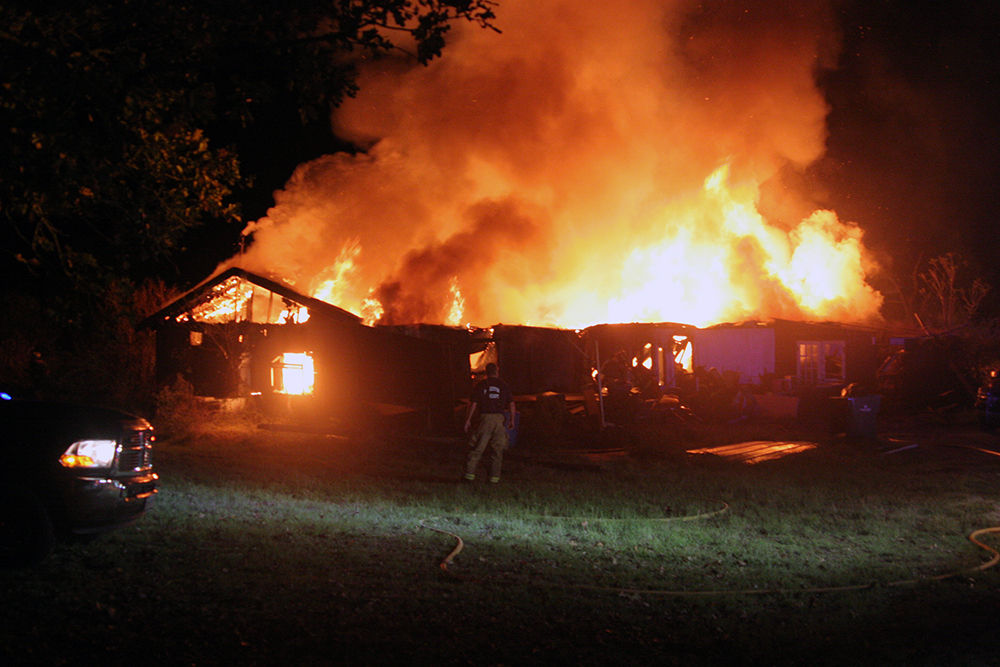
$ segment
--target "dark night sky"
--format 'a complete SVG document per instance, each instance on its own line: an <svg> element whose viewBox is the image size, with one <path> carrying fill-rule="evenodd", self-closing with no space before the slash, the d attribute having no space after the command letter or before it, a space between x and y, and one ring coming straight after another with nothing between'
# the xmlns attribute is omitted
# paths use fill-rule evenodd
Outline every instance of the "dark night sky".
<svg viewBox="0 0 1000 667"><path fill-rule="evenodd" d="M1000 140L996 125L1000 112L1000 4L973 0L953 3L911 2L851 2L842 11L844 42L839 68L821 80L831 107L827 156L812 171L829 186L832 205L847 219L862 221L869 242L900 275L908 275L917 258L947 251L960 252L979 267L994 285L1000 286L1000 267L996 261L995 184L1000 172Z"/></svg>

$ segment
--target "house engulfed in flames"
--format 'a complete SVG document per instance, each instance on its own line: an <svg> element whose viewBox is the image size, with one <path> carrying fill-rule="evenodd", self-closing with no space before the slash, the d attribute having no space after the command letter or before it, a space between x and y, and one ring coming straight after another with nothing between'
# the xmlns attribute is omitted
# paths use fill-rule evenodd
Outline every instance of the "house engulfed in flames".
<svg viewBox="0 0 1000 667"><path fill-rule="evenodd" d="M797 389L830 387L838 389L852 383L873 384L876 372L886 353L888 334L875 328L832 323L801 322L776 319L765 322L754 321L735 324L722 324L700 329L694 334L695 358L697 365L738 375L738 384L758 385L781 382L785 392L791 393Z"/></svg>
<svg viewBox="0 0 1000 667"><path fill-rule="evenodd" d="M468 395L470 380L454 369L468 363L469 350L451 343L415 337L393 329L365 326L357 316L323 301L300 294L288 286L238 268L231 268L204 282L144 320L143 325L156 331L157 380L160 386L171 385L179 376L192 385L195 395L219 398L256 397L269 413L293 410L297 416L322 420L333 418L412 418L421 426L448 419L458 397Z"/></svg>
<svg viewBox="0 0 1000 667"><path fill-rule="evenodd" d="M877 330L838 324L776 321L698 327L674 323L599 324L580 330L499 324L485 330L438 325L368 326L356 315L318 299L302 295L288 285L233 267L199 285L145 320L144 325L156 330L157 380L162 387L181 377L192 385L196 396L256 398L265 411L320 421L344 417L362 423L397 421L407 427L440 432L455 428L456 412L470 393L473 378L491 361L498 362L519 401L531 402L553 394L604 420L602 400L619 373L646 399L699 390L698 376L709 368L741 386L754 386L757 393L793 395L821 392L828 396L851 382L870 383L884 354L886 336Z"/></svg>

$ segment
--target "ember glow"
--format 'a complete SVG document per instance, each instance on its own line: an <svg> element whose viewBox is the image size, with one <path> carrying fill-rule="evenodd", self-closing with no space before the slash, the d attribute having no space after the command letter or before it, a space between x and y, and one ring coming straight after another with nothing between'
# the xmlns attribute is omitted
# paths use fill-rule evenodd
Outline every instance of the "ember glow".
<svg viewBox="0 0 1000 667"><path fill-rule="evenodd" d="M874 266L867 256L860 227L819 206L797 176L824 153L826 102L815 84L815 73L834 62L838 44L831 13L822 3L639 1L626 3L509 0L498 11L502 34L457 25L443 59L425 68L390 59L370 63L360 81L361 93L343 106L333 120L337 134L369 148L359 155L335 154L299 166L266 217L248 226L249 250L232 263L281 279L362 317L367 323L528 324L578 328L601 322L670 321L699 325L752 318L827 319L856 322L877 318L882 297L867 284Z"/></svg>

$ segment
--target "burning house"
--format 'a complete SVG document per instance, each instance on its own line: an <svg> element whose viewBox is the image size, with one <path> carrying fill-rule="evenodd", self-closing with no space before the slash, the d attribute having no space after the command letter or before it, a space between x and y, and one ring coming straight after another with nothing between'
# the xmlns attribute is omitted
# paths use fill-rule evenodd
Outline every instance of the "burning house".
<svg viewBox="0 0 1000 667"><path fill-rule="evenodd" d="M692 335L696 329L690 325L674 323L630 323L626 324L605 324L589 327L583 331L584 344L591 352L595 368L607 369L610 364L624 363L634 385L669 389L677 386L680 373L691 371Z"/></svg>
<svg viewBox="0 0 1000 667"><path fill-rule="evenodd" d="M738 384L763 386L790 392L801 388L832 387L839 388L852 383L874 386L878 368L883 359L886 340L886 332L871 328L834 323L797 322L777 320L716 325L694 331L694 365L703 368L713 368L723 374L730 374Z"/></svg>
<svg viewBox="0 0 1000 667"><path fill-rule="evenodd" d="M730 393L738 392L739 387L753 387L758 414L774 417L788 417L830 411L828 399L841 393L846 386L857 386L860 393L872 393L876 388L878 370L887 353L889 336L883 329L829 322L801 322L775 319L765 322L755 321L711 326L694 331L693 359L698 379L718 384Z"/></svg>
<svg viewBox="0 0 1000 667"><path fill-rule="evenodd" d="M608 322L684 322L699 326L752 319L859 322L877 318L883 297L866 280L875 267L858 224L840 218L819 193L808 191L801 173L824 154L828 105L814 77L836 46L825 11L777 6L759 13L645 1L633 3L504 4L503 34L457 25L447 56L427 67L372 61L362 68L359 93L336 110L332 123L338 136L365 150L324 155L297 167L264 217L248 223L240 267L292 281L303 293L334 303L374 324L434 323L460 327L497 323L576 330Z"/></svg>
<svg viewBox="0 0 1000 667"><path fill-rule="evenodd" d="M503 376L517 396L553 392L565 394L579 394L589 375L589 361L583 349L578 332L565 329L509 325L496 325L477 336L483 344L483 351L473 359L474 369L480 372L490 360L499 363Z"/></svg>
<svg viewBox="0 0 1000 667"><path fill-rule="evenodd" d="M868 281L877 268L858 223L841 219L804 175L824 155L829 105L815 77L835 57L838 40L826 10L761 3L759 10L643 1L622 6L612 3L505 3L502 34L456 24L447 56L424 67L386 60L363 63L358 93L333 113L333 131L359 149L324 155L296 167L265 216L248 223L237 273L226 272L157 315L166 374L187 373L206 391L285 397L295 378L312 378L312 401L352 399L405 405L398 377L405 375L443 410L467 394L470 372L493 356L518 395L583 393L612 370L657 390L674 388L702 366L737 375L737 384L759 384L780 377L789 389L866 380L877 359L876 333L845 325L809 324L828 321L864 324L878 321L883 298ZM235 321L207 320L218 291L245 310ZM205 346L221 330L230 337L217 351ZM262 281L260 275L280 276L297 290ZM471 323L514 322L478 330ZM760 320L767 325L711 325ZM237 277L252 287L226 286Z"/></svg>
<svg viewBox="0 0 1000 667"><path fill-rule="evenodd" d="M392 416L411 429L446 431L452 427L477 373L493 360L530 415L541 398L549 412L586 414L603 424L608 414L618 420L637 403L657 404L665 395L691 396L698 391L698 372L710 369L734 385L757 385L759 394L795 396L791 417L803 395L829 394L852 382L872 386L883 355L882 334L875 329L839 324L777 320L699 327L676 323L598 324L581 330L501 324L485 329L426 324L368 326L356 315L318 299L300 294L288 285L233 267L204 282L146 319L145 326L156 330L157 380L163 386L180 377L189 382L198 396L254 398L267 411L318 421Z"/></svg>
<svg viewBox="0 0 1000 667"><path fill-rule="evenodd" d="M519 401L525 403L529 416L534 412L548 413L549 418L562 418L568 413L587 416L595 423L605 424L608 411L606 402L620 402L620 390L636 401L656 401L665 393L675 393L679 369L690 371L692 326L670 323L598 324L581 330L526 326L500 325L471 333L479 348L470 358L470 366L474 372L492 361L500 365L502 375L509 382Z"/></svg>
<svg viewBox="0 0 1000 667"><path fill-rule="evenodd" d="M238 268L231 268L195 287L145 320L144 325L156 331L157 381L164 386L179 376L191 384L196 395L212 397L256 397L265 410L281 412L292 408L298 416L322 420L404 415L425 424L448 418L457 396L467 394L468 388L460 385L461 374L452 372L469 356L467 351L391 329L367 327L357 316L318 299L300 294L288 286Z"/></svg>

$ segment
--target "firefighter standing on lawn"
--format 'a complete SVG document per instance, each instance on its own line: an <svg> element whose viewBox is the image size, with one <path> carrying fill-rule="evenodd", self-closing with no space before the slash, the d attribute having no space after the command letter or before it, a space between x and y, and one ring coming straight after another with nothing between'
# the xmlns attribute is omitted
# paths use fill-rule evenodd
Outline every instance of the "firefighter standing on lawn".
<svg viewBox="0 0 1000 667"><path fill-rule="evenodd" d="M516 417L516 408L510 388L498 375L498 367L494 362L486 365L486 378L478 383L473 391L464 428L466 433L470 435L469 444L471 448L467 460L464 479L473 482L478 464L487 446L492 446L491 475L489 481L496 484L500 481L503 453L508 445L507 428L513 428ZM474 430L472 428L472 420L478 409L479 419Z"/></svg>

